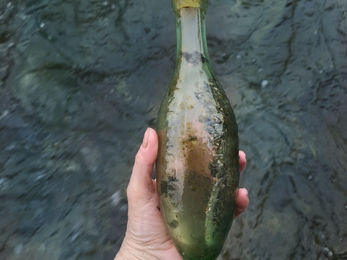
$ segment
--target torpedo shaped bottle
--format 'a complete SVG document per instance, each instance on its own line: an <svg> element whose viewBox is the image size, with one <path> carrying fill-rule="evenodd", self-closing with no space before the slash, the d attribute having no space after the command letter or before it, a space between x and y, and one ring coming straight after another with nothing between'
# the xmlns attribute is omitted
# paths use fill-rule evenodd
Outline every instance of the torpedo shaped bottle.
<svg viewBox="0 0 347 260"><path fill-rule="evenodd" d="M159 148L156 166L157 174L157 186L160 204L161 212L169 234L184 259L212 260L217 258L222 248L232 223L235 209L235 199L239 178L238 143L237 125L234 114L227 97L223 89L211 70L207 49L205 30L205 14L207 7L207 0L172 0L174 10L176 15L177 37L177 63L173 77L161 105L158 118L157 128L159 140Z"/></svg>

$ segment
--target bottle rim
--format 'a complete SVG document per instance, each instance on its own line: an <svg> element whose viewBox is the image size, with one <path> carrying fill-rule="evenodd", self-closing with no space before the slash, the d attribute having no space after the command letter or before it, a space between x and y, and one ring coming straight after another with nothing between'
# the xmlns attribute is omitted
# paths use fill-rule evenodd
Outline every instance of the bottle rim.
<svg viewBox="0 0 347 260"><path fill-rule="evenodd" d="M208 5L208 0L172 0L172 5L174 12L176 12L183 8L199 8L206 12Z"/></svg>

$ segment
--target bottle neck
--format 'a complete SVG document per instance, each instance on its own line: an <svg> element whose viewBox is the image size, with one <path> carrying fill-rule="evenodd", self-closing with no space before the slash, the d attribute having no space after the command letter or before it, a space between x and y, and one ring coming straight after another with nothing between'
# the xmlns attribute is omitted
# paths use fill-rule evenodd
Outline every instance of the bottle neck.
<svg viewBox="0 0 347 260"><path fill-rule="evenodd" d="M205 26L205 13L203 9L197 8L183 8L178 10L176 14L177 18L177 51L178 61L184 62L186 61L190 63L203 63L209 60L207 48Z"/></svg>

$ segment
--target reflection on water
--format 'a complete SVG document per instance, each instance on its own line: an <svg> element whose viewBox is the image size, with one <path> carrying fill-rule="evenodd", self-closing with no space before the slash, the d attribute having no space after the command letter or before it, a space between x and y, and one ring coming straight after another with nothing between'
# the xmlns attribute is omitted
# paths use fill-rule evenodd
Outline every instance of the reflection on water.
<svg viewBox="0 0 347 260"><path fill-rule="evenodd" d="M107 1L86 0L68 1L59 0L51 1L0 1L0 259L50 259L54 260L85 259L112 259L120 246L125 230L127 211L125 191L135 153L146 126L154 126L161 99L172 74L175 61L175 35L174 20L169 1L150 0L146 1L125 0ZM248 164L241 182L250 192L251 204L244 214L235 221L220 259L346 259L347 255L347 101L347 12L347 2L343 0L211 0L207 18L208 42L213 68L232 102L239 123L241 148L247 152Z"/></svg>

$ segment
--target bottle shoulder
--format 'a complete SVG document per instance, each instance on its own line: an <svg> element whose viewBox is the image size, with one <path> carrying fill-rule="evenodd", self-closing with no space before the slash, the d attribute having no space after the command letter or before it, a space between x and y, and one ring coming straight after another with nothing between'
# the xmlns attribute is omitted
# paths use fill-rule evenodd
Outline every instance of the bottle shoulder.
<svg viewBox="0 0 347 260"><path fill-rule="evenodd" d="M163 100L160 114L163 116L170 115L169 118L187 118L184 120L202 120L203 117L207 121L212 118L217 119L229 118L232 122L236 119L228 98L218 81L204 77L199 77L189 76L187 77L178 77L172 81L170 86Z"/></svg>
<svg viewBox="0 0 347 260"><path fill-rule="evenodd" d="M168 90L166 94L167 98L174 99L186 99L190 97L192 98L194 97L197 101L201 101L203 97L206 99L214 100L218 99L221 100L229 101L225 93L223 88L210 70L202 67L194 70L182 69L176 72L171 81Z"/></svg>

